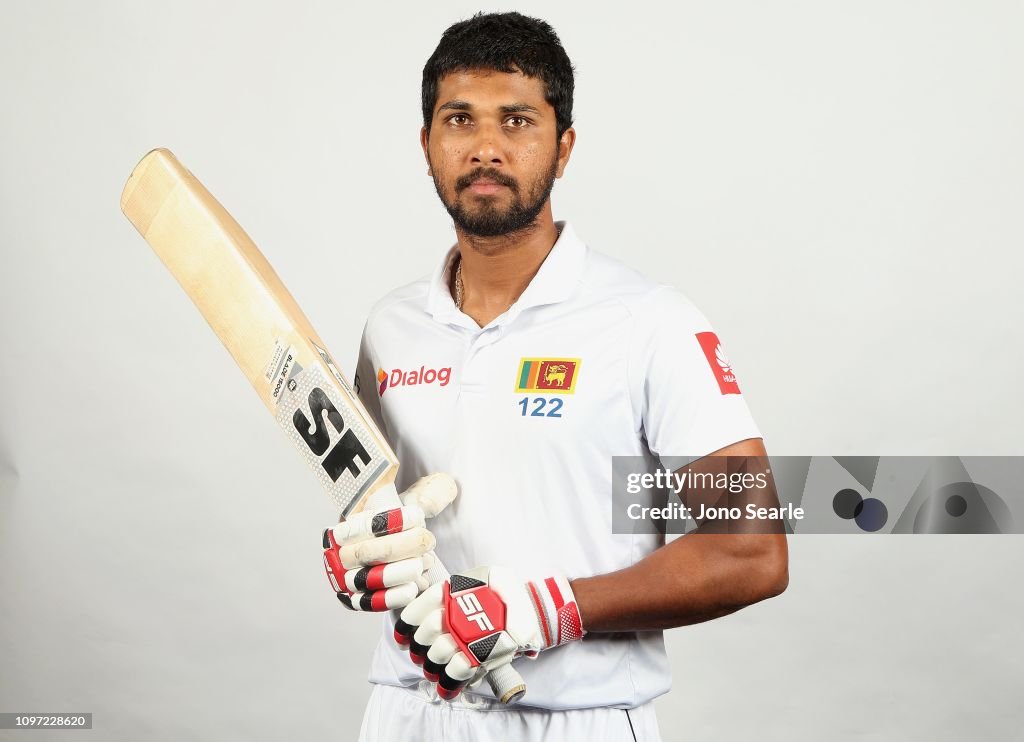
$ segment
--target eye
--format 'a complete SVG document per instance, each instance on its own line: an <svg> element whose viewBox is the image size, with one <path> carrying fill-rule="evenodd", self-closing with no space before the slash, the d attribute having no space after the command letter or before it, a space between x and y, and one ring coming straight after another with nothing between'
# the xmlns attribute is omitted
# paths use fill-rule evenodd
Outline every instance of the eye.
<svg viewBox="0 0 1024 742"><path fill-rule="evenodd" d="M531 124L530 120L522 116L510 116L506 121L507 124L513 128L525 128Z"/></svg>
<svg viewBox="0 0 1024 742"><path fill-rule="evenodd" d="M464 126L470 123L470 119L468 115L464 113L457 113L448 118L448 122L456 126Z"/></svg>

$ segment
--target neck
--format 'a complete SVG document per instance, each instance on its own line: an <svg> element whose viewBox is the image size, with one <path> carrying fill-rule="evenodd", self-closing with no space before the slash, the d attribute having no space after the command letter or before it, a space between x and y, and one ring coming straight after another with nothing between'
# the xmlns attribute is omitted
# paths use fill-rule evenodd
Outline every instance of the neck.
<svg viewBox="0 0 1024 742"><path fill-rule="evenodd" d="M456 228L462 264L463 301L462 310L482 327L504 312L519 298L539 269L558 237L558 230L552 219L549 202L534 224L524 230L495 237L481 237L467 234Z"/></svg>

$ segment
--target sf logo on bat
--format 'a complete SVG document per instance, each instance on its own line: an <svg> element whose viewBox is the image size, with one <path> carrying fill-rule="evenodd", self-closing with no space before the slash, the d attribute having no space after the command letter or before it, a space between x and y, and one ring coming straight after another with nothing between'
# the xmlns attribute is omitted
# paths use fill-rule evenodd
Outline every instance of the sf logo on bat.
<svg viewBox="0 0 1024 742"><path fill-rule="evenodd" d="M346 427L344 418L324 390L314 386L309 393L307 400L312 422L302 409L296 409L292 416L293 425L311 452L318 457L323 468L333 482L337 482L344 472L349 472L354 479L358 478L363 468L370 464L372 457L351 427ZM332 447L328 422L340 437ZM289 389L294 391L295 384L294 379L289 382Z"/></svg>

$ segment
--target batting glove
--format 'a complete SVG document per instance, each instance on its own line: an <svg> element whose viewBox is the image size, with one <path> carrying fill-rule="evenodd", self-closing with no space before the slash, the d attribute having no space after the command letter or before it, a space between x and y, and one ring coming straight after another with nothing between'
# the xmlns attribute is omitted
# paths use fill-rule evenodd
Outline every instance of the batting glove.
<svg viewBox="0 0 1024 742"><path fill-rule="evenodd" d="M434 516L453 500L457 492L455 481L447 474L434 474L422 478L401 495L402 507L385 510L364 510L323 532L324 564L330 584L340 602L351 610L378 612L405 607L430 584L427 574L433 566L435 538L425 525L425 519Z"/></svg>
<svg viewBox="0 0 1024 742"><path fill-rule="evenodd" d="M582 638L585 633L572 589L566 577L554 576L541 581L525 582L510 570L500 567L478 567L431 586L404 609L396 622L395 640L409 649L412 660L423 667L425 677L436 684L438 694L449 701L457 697L466 685L476 683L487 673L500 678L501 668L521 656L536 658L541 651Z"/></svg>

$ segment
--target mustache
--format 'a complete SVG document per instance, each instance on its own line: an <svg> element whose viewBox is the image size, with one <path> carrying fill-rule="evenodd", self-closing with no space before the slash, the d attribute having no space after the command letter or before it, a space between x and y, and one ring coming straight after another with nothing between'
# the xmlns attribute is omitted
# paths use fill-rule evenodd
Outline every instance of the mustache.
<svg viewBox="0 0 1024 742"><path fill-rule="evenodd" d="M461 176L456 180L455 185L456 192L460 192L471 186L475 182L482 179L487 179L509 188L514 192L518 192L518 185L515 179L508 175L494 168L480 168L468 174Z"/></svg>

